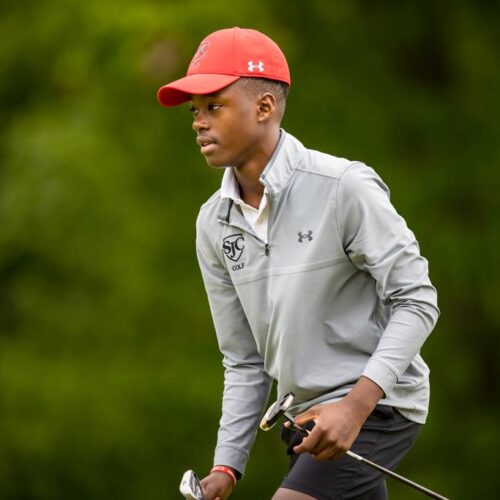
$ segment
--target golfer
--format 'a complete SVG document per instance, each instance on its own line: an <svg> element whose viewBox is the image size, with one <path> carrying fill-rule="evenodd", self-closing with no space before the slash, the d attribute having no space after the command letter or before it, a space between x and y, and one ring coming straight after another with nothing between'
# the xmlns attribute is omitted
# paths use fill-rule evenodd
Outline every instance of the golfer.
<svg viewBox="0 0 500 500"><path fill-rule="evenodd" d="M290 469L275 494L273 500L342 499L350 498L378 500L388 498L383 474L344 455L348 449L393 470L413 444L427 417L429 397L429 370L418 352L438 319L436 292L429 279L427 261L420 255L417 240L390 202L388 189L376 172L365 164L311 150L281 128L290 81L289 67L281 49L266 35L250 29L231 28L212 33L203 40L190 63L186 77L159 88L158 101L166 107L190 102L197 145L210 166L223 169L222 186L201 208L197 222L197 253L225 370L222 412L213 469L201 482L206 500L227 499L243 474L273 380L277 381L278 397L293 391L296 402L290 413L311 430L307 438L284 427L282 433L290 459Z"/></svg>

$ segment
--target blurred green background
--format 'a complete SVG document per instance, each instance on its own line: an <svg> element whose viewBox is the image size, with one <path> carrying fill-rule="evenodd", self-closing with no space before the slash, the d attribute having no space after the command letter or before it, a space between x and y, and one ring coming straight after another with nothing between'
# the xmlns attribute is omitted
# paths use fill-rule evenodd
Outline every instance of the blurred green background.
<svg viewBox="0 0 500 500"><path fill-rule="evenodd" d="M394 204L416 234L439 292L442 317L422 352L432 371L431 416L418 443L398 471L454 499L499 498L499 375L500 279L499 275L500 45L500 2L474 1L220 1L21 0L1 3L0 16L0 498L10 500L175 499L182 471L192 467L202 476L211 465L220 405L223 372L194 250L194 223L199 207L219 186L221 173L207 167L196 146L187 107L166 110L156 103L158 86L182 75L201 38L216 29L235 26L258 28L276 40L288 57L293 80L284 127L309 147L373 165L390 187ZM270 498L287 466L277 432L259 435L245 476L233 498L258 500ZM389 479L391 499L417 499L421 496Z"/></svg>

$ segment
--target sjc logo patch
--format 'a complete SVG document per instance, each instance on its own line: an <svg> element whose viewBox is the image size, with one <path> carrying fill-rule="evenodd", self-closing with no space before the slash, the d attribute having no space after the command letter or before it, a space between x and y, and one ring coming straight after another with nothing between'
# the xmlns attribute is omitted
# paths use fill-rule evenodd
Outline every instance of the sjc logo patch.
<svg viewBox="0 0 500 500"><path fill-rule="evenodd" d="M242 234L233 234L223 239L222 249L226 257L232 261L237 262L241 257L244 249L245 243L244 239Z"/></svg>

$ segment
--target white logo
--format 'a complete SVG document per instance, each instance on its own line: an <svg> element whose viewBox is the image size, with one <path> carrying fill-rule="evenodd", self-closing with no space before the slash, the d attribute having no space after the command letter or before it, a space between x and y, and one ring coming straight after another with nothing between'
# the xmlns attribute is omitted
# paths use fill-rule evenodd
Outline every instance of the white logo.
<svg viewBox="0 0 500 500"><path fill-rule="evenodd" d="M251 60L249 61L248 62L248 71L252 72L257 69L260 71L258 72L263 72L264 70L264 62L260 61L259 60L258 64L254 64L252 60Z"/></svg>

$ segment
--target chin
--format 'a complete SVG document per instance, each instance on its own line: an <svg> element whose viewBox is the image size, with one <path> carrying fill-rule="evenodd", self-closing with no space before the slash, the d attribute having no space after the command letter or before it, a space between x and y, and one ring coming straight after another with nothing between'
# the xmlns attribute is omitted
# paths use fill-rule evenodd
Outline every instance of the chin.
<svg viewBox="0 0 500 500"><path fill-rule="evenodd" d="M229 166L230 165L227 161L219 160L215 159L217 158L211 158L206 156L205 159L207 163L210 167L217 168L225 168Z"/></svg>

